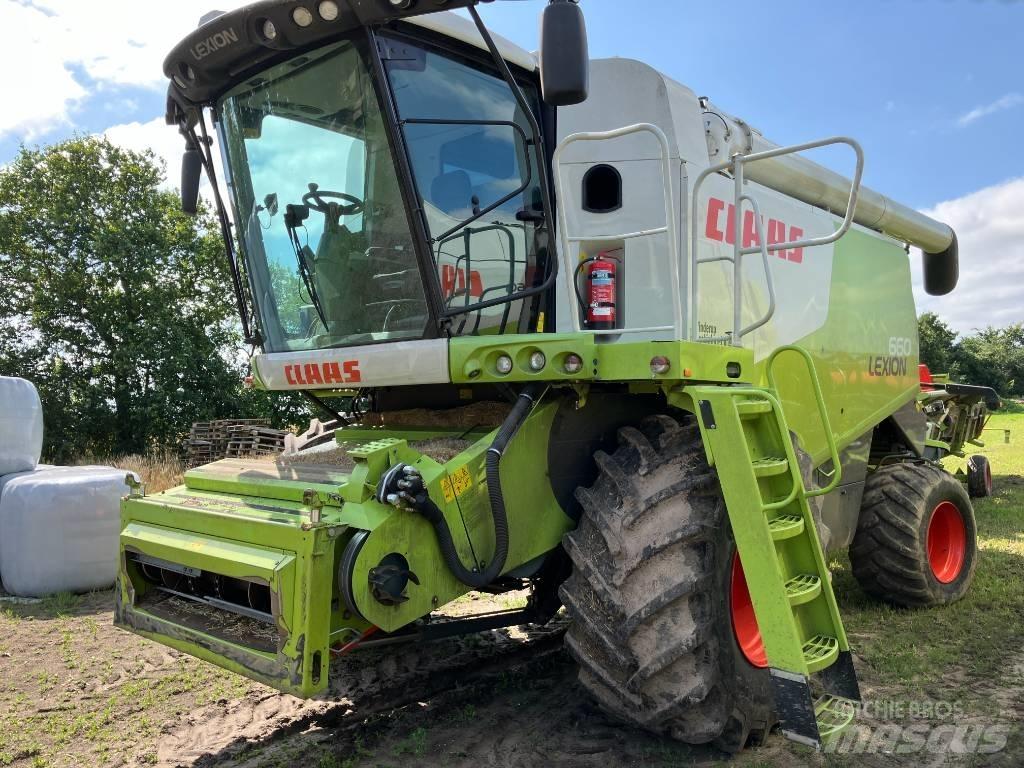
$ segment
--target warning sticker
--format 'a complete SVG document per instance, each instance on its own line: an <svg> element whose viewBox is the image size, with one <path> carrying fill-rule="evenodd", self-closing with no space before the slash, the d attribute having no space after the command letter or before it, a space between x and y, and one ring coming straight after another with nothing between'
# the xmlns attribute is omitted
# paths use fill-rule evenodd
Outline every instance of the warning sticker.
<svg viewBox="0 0 1024 768"><path fill-rule="evenodd" d="M441 483L442 492L445 500L448 503L454 502L455 494L453 487L452 480L446 476Z"/></svg>
<svg viewBox="0 0 1024 768"><path fill-rule="evenodd" d="M469 471L465 466L452 475L451 480L454 490L455 496L461 496L472 486L472 479Z"/></svg>

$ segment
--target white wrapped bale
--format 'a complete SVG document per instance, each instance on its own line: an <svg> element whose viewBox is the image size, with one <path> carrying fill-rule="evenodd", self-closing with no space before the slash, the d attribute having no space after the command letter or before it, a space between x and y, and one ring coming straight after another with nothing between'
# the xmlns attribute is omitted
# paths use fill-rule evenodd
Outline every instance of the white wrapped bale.
<svg viewBox="0 0 1024 768"><path fill-rule="evenodd" d="M63 591L81 592L109 587L117 574L120 499L129 491L125 481L128 471L106 467L65 467L21 474L4 480L0 501L0 578L6 591L21 597L39 597Z"/></svg>
<svg viewBox="0 0 1024 768"><path fill-rule="evenodd" d="M43 417L41 401L35 386L25 379L0 376L0 476L33 470L40 460L43 438Z"/></svg>

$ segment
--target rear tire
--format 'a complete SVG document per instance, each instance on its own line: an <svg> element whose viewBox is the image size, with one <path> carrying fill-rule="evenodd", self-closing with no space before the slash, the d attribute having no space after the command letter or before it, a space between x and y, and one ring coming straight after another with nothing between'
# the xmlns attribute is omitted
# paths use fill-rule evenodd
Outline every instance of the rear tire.
<svg viewBox="0 0 1024 768"><path fill-rule="evenodd" d="M730 602L735 548L717 476L707 463L698 428L662 415L647 418L639 429L628 426L619 431L620 446L614 455L597 452L598 479L591 488L579 488L576 495L585 510L578 529L565 536L565 547L574 563L573 574L559 592L573 620L566 638L567 648L580 665L579 681L608 713L652 731L694 744L711 743L724 751L737 752L749 741L763 738L774 723L768 670L755 667L746 660L733 632Z"/></svg>
<svg viewBox="0 0 1024 768"><path fill-rule="evenodd" d="M993 490L993 482L989 460L983 455L973 455L967 460L967 486L970 497L975 498L991 497Z"/></svg>
<svg viewBox="0 0 1024 768"><path fill-rule="evenodd" d="M935 464L906 464L886 465L870 475L866 484L857 532L850 550L853 574L865 592L886 602L903 607L924 607L951 603L963 597L972 582L977 560L977 532L972 506L963 484Z"/></svg>

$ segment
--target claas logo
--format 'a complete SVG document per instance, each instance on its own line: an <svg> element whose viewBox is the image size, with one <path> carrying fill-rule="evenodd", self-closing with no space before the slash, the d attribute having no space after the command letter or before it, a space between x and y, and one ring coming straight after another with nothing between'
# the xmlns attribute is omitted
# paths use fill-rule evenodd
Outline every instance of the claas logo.
<svg viewBox="0 0 1024 768"><path fill-rule="evenodd" d="M284 369L286 381L293 386L330 385L356 384L362 382L359 361L345 361L323 363L286 365Z"/></svg>
<svg viewBox="0 0 1024 768"><path fill-rule="evenodd" d="M705 235L709 239L731 245L735 244L736 209L734 204L727 204L723 199L709 198ZM762 220L762 227L769 245L774 245L801 240L804 236L804 229L794 226L790 226L780 220L769 218L766 223ZM743 248L761 245L753 211L747 209L744 213L742 229ZM782 249L774 252L778 257L794 263L803 263L804 248Z"/></svg>
<svg viewBox="0 0 1024 768"><path fill-rule="evenodd" d="M449 299L466 294L466 270L448 265L442 265L441 281L443 294ZM469 297L479 299L483 297L484 291L481 274L475 270L470 270Z"/></svg>

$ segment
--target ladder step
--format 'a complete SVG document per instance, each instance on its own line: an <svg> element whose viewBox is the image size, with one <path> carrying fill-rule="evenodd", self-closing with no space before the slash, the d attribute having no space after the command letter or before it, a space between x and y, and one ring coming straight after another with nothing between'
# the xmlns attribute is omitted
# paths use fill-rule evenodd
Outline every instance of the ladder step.
<svg viewBox="0 0 1024 768"><path fill-rule="evenodd" d="M759 477L768 477L780 475L786 473L789 468L789 461L784 458L768 457L754 461L752 465L756 476Z"/></svg>
<svg viewBox="0 0 1024 768"><path fill-rule="evenodd" d="M769 530L773 539L779 541L791 538L799 535L804 532L805 526L804 521L802 517L798 515L782 515L769 521Z"/></svg>
<svg viewBox="0 0 1024 768"><path fill-rule="evenodd" d="M811 574L800 574L787 581L785 586L788 599L791 605L796 606L809 602L817 597L821 594L821 581L818 576Z"/></svg>
<svg viewBox="0 0 1024 768"><path fill-rule="evenodd" d="M820 742L824 744L837 736L847 729L854 721L858 707L857 702L847 699L830 695L824 695L813 704L818 727Z"/></svg>
<svg viewBox="0 0 1024 768"><path fill-rule="evenodd" d="M816 672L833 664L839 656L839 643L837 639L831 636L817 635L808 640L803 646L804 659L810 673Z"/></svg>
<svg viewBox="0 0 1024 768"><path fill-rule="evenodd" d="M772 404L768 400L758 399L753 399L749 400L739 400L735 403L737 411L741 418L754 418L772 412Z"/></svg>

